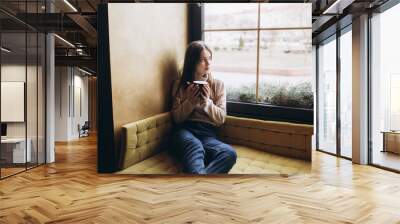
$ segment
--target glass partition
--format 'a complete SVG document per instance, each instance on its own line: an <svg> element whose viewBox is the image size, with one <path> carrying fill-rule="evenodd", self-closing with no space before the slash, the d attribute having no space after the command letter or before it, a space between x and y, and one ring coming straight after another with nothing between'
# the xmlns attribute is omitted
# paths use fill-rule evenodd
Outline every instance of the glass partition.
<svg viewBox="0 0 400 224"><path fill-rule="evenodd" d="M4 177L26 170L26 162L30 162L31 152L29 147L31 142L27 140L26 106L27 70L26 62L27 58L26 43L26 32L10 32L8 33L2 32L1 37L1 88L1 122L4 128L1 141L1 175Z"/></svg>
<svg viewBox="0 0 400 224"><path fill-rule="evenodd" d="M0 88L1 92L0 106L1 116L1 131L2 137L0 147L0 178L4 178L37 166L37 165L45 163L45 61L46 57L45 46L46 42L45 35L28 24L16 19L13 13L8 13L0 12L0 44L1 50L0 65L1 69L0 78L1 84ZM11 9L15 9L15 13L37 13L43 11L44 1L36 1L32 2L20 1L1 2L0 7L5 7Z"/></svg>

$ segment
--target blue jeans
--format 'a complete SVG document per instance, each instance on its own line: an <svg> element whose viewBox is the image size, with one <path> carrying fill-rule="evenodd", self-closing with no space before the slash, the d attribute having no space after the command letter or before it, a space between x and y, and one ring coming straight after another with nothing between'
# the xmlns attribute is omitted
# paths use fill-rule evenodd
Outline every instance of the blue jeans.
<svg viewBox="0 0 400 224"><path fill-rule="evenodd" d="M216 138L216 127L203 122L185 121L185 122L177 126L173 133L173 147L174 151L172 153L179 157L183 165L184 172L187 173L199 174L220 173L228 173L235 163L237 156L235 150L229 145L221 141Z"/></svg>

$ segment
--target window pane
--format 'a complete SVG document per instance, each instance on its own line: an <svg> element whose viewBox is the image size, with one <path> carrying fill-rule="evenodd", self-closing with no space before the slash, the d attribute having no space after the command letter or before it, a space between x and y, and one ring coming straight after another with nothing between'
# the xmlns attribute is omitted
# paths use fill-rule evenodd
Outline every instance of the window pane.
<svg viewBox="0 0 400 224"><path fill-rule="evenodd" d="M399 101L400 89L400 65L398 57L400 50L400 43L399 45L400 34L399 29L395 28L400 20L400 4L398 4L380 14L375 14L372 18L371 22L372 42L372 52L374 52L371 56L372 60L371 87L371 113L372 153L372 163L397 170L400 170L400 107ZM388 132L384 136L383 132Z"/></svg>
<svg viewBox="0 0 400 224"><path fill-rule="evenodd" d="M260 65L259 88L259 102L277 105L313 109L312 72L312 58L311 29L303 29L301 30L272 30L260 32Z"/></svg>
<svg viewBox="0 0 400 224"><path fill-rule="evenodd" d="M318 52L318 62L319 66L318 77L318 113L318 148L322 150L336 154L336 41L334 40L326 44L319 47Z"/></svg>
<svg viewBox="0 0 400 224"><path fill-rule="evenodd" d="M352 156L352 35L351 30L340 37L340 61L341 65L340 80L340 105L341 137L341 155L351 158Z"/></svg>
<svg viewBox="0 0 400 224"><path fill-rule="evenodd" d="M257 59L256 61L257 31L239 32L235 32L205 32L205 43L210 47L213 52L212 70L214 77L223 81L224 81L227 92L227 100L249 102L255 102L255 98L256 90L255 86L256 80L256 67Z"/></svg>
<svg viewBox="0 0 400 224"><path fill-rule="evenodd" d="M268 3L263 3L265 4L261 4L260 24L261 28L284 28L307 27L311 27L312 17L311 7L311 3L276 3L272 4Z"/></svg>
<svg viewBox="0 0 400 224"><path fill-rule="evenodd" d="M258 7L258 3L229 3L231 4L223 3L218 4L214 3L205 3L204 6L204 24L205 29L221 29L244 28L257 28Z"/></svg>

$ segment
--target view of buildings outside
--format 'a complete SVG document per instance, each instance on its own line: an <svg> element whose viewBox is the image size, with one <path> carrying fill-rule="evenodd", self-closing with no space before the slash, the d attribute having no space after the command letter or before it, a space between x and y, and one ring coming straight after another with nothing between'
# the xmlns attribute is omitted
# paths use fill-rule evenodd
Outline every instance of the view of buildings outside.
<svg viewBox="0 0 400 224"><path fill-rule="evenodd" d="M305 3L294 4L280 3L247 3L213 4L205 4L205 19L204 36L206 44L211 47L213 54L212 68L214 77L223 80L227 89L227 97L229 101L253 102L301 108L313 109L312 74L312 53L311 4ZM258 94L257 91L257 66L258 68Z"/></svg>

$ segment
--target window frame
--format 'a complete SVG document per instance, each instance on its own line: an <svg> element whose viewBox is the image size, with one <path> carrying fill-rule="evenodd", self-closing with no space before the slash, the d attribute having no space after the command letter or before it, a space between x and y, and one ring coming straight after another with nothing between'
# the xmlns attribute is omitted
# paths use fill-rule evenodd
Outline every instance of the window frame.
<svg viewBox="0 0 400 224"><path fill-rule="evenodd" d="M275 105L256 102L250 102L227 101L227 114L231 116L237 116L267 120L282 121L309 124L314 124L313 109L299 108ZM248 28L206 29L204 27L205 22L204 13L204 2L198 7L190 7L190 9L198 12L191 15L198 16L191 21L201 21L201 24L197 24L200 29L201 35L197 35L198 39L204 40L205 32L221 32L244 31L257 31L257 40L256 53L257 57L256 76L256 100L258 100L259 92L260 62L260 31L279 30L303 30L307 29L312 30L312 27L290 27L268 28L261 28L260 25L261 21L260 17L261 3L258 3L257 28ZM192 28L190 32L197 33ZM314 98L314 105L315 103L315 92L313 92ZM196 40L190 37L191 41ZM197 36L192 34L191 37Z"/></svg>
<svg viewBox="0 0 400 224"><path fill-rule="evenodd" d="M340 106L341 102L340 92L341 94L340 86L341 82L340 78L341 76L341 72L340 59L341 61L340 48L341 36L348 32L352 32L352 22L350 16L347 16L341 20L342 26L337 29L336 24L331 25L336 29L327 28L328 33L323 33L318 37L316 38L317 42L316 44L317 48L316 57L317 62L316 71L316 77L317 83L316 90L316 94L318 97L319 90L318 86L319 76L319 66L318 62L319 56L318 49L321 44L326 44L332 41L336 41L336 89L336 153L329 152L319 147L319 130L318 126L319 118L319 112L318 105L319 99L317 98L315 102L317 103L316 110L316 118L317 122L316 133L316 151L325 153L348 160L352 161L352 158L342 155L341 144L341 118L340 116L341 110Z"/></svg>

